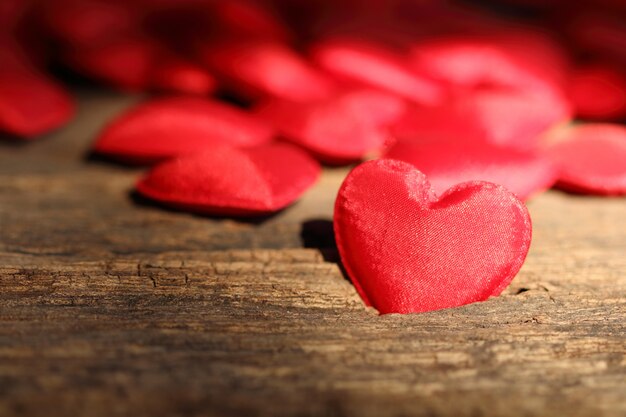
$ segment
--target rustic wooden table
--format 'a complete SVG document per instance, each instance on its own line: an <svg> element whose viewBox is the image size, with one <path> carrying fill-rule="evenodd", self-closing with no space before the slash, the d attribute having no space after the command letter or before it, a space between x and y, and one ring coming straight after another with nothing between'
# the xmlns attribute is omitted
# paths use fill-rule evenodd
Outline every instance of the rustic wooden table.
<svg viewBox="0 0 626 417"><path fill-rule="evenodd" d="M346 170L327 170L318 186L296 205L275 216L256 223L206 218L160 209L132 195L132 186L142 172L86 158L93 136L107 119L131 103L132 99L101 93L83 94L79 116L72 125L46 139L26 145L0 143L0 415L91 416L143 415L338 416L626 416L626 199L600 199L549 192L529 203L535 226L533 246L523 270L503 296L470 306L425 314L379 316L363 304L338 267L331 226L332 202Z"/></svg>

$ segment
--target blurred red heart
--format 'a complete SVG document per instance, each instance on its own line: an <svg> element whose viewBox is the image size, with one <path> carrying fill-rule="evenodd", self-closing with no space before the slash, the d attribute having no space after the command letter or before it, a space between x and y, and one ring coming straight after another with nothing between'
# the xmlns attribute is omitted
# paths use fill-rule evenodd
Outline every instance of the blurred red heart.
<svg viewBox="0 0 626 417"><path fill-rule="evenodd" d="M339 94L328 100L321 100L309 103L296 103L284 100L268 100L257 107L257 114L270 123L289 141L307 150L322 162L335 165L353 162L361 159L371 152L381 149L389 136L386 127L397 119L404 113L406 106L402 99L386 93L369 89L358 89Z"/></svg>
<svg viewBox="0 0 626 417"><path fill-rule="evenodd" d="M202 44L197 47L198 59L221 77L225 84L234 91L252 100L261 97L272 97L301 102L327 98L331 96L334 90L334 86L331 80L301 57L287 46L277 42L252 40L232 40L213 44Z"/></svg>
<svg viewBox="0 0 626 417"><path fill-rule="evenodd" d="M231 36L245 37L257 39L260 38L286 42L292 39L294 35L288 25L279 18L271 6L264 4L260 4L255 0L228 0L209 3L212 7L210 10L217 21L216 24L222 34L227 33Z"/></svg>
<svg viewBox="0 0 626 417"><path fill-rule="evenodd" d="M102 44L83 46L70 50L65 57L66 63L79 73L101 80L116 88L127 91L142 91L150 86L150 75L159 53L159 47L154 40L140 36L130 35L108 40Z"/></svg>
<svg viewBox="0 0 626 417"><path fill-rule="evenodd" d="M606 195L626 195L626 127L620 125L602 124L588 124L575 126L561 132L554 142L548 145L546 153L555 163L559 172L558 183L559 187L570 191L589 194Z"/></svg>
<svg viewBox="0 0 626 417"><path fill-rule="evenodd" d="M139 16L134 15L131 7L120 2L101 0L57 0L53 2L45 2L41 3L42 10L41 14L48 28L55 37L70 47L87 47L105 43L123 34L130 33L136 30Z"/></svg>
<svg viewBox="0 0 626 417"><path fill-rule="evenodd" d="M422 312L464 305L498 295L506 288L522 266L531 242L531 221L525 205L515 196L501 187L490 183L474 182L459 184L437 198L424 175L408 163L392 160L377 160L362 164L350 173L340 189L335 208L335 235L343 264L363 300L381 313L405 313Z"/></svg>
<svg viewBox="0 0 626 417"><path fill-rule="evenodd" d="M271 144L245 150L221 146L217 146L202 152L167 161L157 166L143 179L137 184L137 190L143 195L170 207L203 214L241 216L265 215L281 210L295 201L315 183L320 173L320 165L304 152L289 144Z"/></svg>
<svg viewBox="0 0 626 417"><path fill-rule="evenodd" d="M17 138L29 140L58 128L65 124L75 115L75 105L72 96L65 90L61 84L52 79L38 67L38 58L14 36L1 33L0 28L0 130Z"/></svg>
<svg viewBox="0 0 626 417"><path fill-rule="evenodd" d="M569 91L571 100L577 115L584 118L597 119L615 119L626 117L626 72L619 71L617 66L596 64L578 68L574 73L571 80Z"/></svg>
<svg viewBox="0 0 626 417"><path fill-rule="evenodd" d="M555 184L557 177L557 172L550 160L533 151L522 151L494 145L484 142L435 140L433 141L400 141L385 154L386 158L409 162L426 175L437 194L441 194L454 185L460 183L470 181L485 181L502 185L524 201L539 192L547 190Z"/></svg>
<svg viewBox="0 0 626 417"><path fill-rule="evenodd" d="M196 95L207 95L213 92L217 87L217 82L207 70L191 61L173 54L164 54L159 59L152 70L151 81L151 87L156 90L162 92Z"/></svg>
<svg viewBox="0 0 626 417"><path fill-rule="evenodd" d="M124 162L138 164L149 164L180 155L200 151L215 145L228 145L240 147L256 146L267 143L273 139L274 131L269 125L242 110L224 103L197 97L173 97L149 101L141 104L123 114L106 127L93 147L95 152Z"/></svg>
<svg viewBox="0 0 626 417"><path fill-rule="evenodd" d="M437 106L416 106L410 109L392 126L392 134L401 139L417 140L435 138L455 139L459 141L487 141L494 144L524 150L535 149L540 141L542 135L552 128L571 119L571 110L568 102L562 97L553 95L548 92L532 92L505 90L475 90L462 93Z"/></svg>
<svg viewBox="0 0 626 417"><path fill-rule="evenodd" d="M552 62L544 62L533 55L525 56L519 53L519 49L513 49L500 38L492 38L488 36L448 36L436 37L419 42L411 50L411 65L418 71L440 82L455 88L510 88L542 91L546 89L552 90L559 89L552 81L548 71L557 69L549 67Z"/></svg>
<svg viewBox="0 0 626 417"><path fill-rule="evenodd" d="M381 89L417 103L431 105L439 103L444 99L444 92L438 84L431 80L421 76L411 69L400 56L379 45L369 42L355 40L336 39L320 42L312 46L311 51L312 58L315 63L344 82L360 83L364 85Z"/></svg>

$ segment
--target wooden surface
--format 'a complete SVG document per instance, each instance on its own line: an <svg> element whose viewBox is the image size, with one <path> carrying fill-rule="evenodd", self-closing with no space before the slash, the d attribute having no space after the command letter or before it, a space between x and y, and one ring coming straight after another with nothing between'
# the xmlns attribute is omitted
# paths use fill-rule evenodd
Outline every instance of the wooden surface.
<svg viewBox="0 0 626 417"><path fill-rule="evenodd" d="M26 146L0 142L0 415L91 416L143 415L270 416L616 416L626 416L626 199L597 199L550 192L529 203L534 223L534 242L525 267L504 295L486 302L428 314L380 316L365 307L339 269L331 229L332 203L346 170L328 170L317 187L298 204L273 217L257 222L211 219L160 209L132 195L132 186L141 171L87 159L88 147L102 123L133 100L100 93L85 94L77 121L57 134Z"/></svg>

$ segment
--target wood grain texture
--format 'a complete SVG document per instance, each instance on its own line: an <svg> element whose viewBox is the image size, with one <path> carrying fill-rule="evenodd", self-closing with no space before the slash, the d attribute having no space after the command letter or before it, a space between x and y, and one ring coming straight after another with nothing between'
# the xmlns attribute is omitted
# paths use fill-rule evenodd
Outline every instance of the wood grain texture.
<svg viewBox="0 0 626 417"><path fill-rule="evenodd" d="M212 416L626 416L626 199L586 198L551 191L529 203L534 223L534 241L526 266L503 295L486 302L427 314L380 316L364 306L338 266L330 222L334 196L347 170L327 170L319 184L299 203L273 217L255 223L207 218L160 209L132 196L132 186L142 171L86 159L90 143L103 122L135 99L84 93L79 117L71 126L41 141L24 146L0 143L0 415L116 416L120 415Z"/></svg>

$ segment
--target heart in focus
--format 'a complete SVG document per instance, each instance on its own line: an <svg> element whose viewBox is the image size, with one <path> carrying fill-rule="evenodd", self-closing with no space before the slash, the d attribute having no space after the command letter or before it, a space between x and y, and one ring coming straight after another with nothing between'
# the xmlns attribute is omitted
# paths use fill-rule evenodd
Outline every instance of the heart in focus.
<svg viewBox="0 0 626 417"><path fill-rule="evenodd" d="M531 221L527 208L517 197L502 187L486 182L469 182L456 185L437 198L425 176L410 164L393 160L379 160L364 163L350 173L340 189L335 208L335 236L344 267L364 301L382 313L415 313L454 307L485 300L498 295L506 288L522 266L530 246L532 231Z"/></svg>

